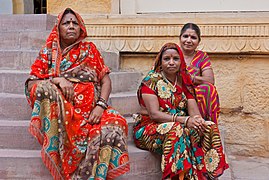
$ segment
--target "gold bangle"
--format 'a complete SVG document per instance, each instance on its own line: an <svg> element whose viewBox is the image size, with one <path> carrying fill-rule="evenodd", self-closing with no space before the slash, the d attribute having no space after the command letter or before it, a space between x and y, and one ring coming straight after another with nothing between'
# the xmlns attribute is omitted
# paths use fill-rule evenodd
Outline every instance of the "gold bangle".
<svg viewBox="0 0 269 180"><path fill-rule="evenodd" d="M176 114L172 114L172 122L175 122L176 121L177 113Z"/></svg>
<svg viewBox="0 0 269 180"><path fill-rule="evenodd" d="M172 114L172 122L174 122L174 115L176 114Z"/></svg>
<svg viewBox="0 0 269 180"><path fill-rule="evenodd" d="M190 119L190 116L187 116L184 121L184 126L187 127L188 120Z"/></svg>
<svg viewBox="0 0 269 180"><path fill-rule="evenodd" d="M178 114L177 112L174 116L174 122L176 122L176 119L178 115Z"/></svg>

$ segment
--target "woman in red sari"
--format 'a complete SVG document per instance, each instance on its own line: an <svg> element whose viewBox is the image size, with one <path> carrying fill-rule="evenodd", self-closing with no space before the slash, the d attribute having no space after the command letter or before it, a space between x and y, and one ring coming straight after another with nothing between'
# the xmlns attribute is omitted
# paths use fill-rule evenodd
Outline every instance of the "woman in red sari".
<svg viewBox="0 0 269 180"><path fill-rule="evenodd" d="M195 24L191 23L187 23L182 27L180 35L180 46L184 55L184 57L188 70L191 75L193 84L195 85L195 91L196 93L198 106L201 114L204 119L212 121L217 124L220 111L220 106L218 94L216 89L214 85L214 75L209 56L204 52L196 49L199 44L201 39L200 35L200 31L199 27Z"/></svg>
<svg viewBox="0 0 269 180"><path fill-rule="evenodd" d="M130 170L127 148L127 137L128 127L125 119L116 111L107 105L107 101L111 90L111 81L109 77L110 70L104 63L102 57L94 44L85 40L87 34L85 26L81 16L69 8L68 8L58 16L57 22L49 36L44 47L40 51L39 55L31 68L30 76L26 83L26 93L28 101L33 109L30 126L30 133L37 138L42 147L41 152L42 159L45 165L55 179L88 179L97 180L112 179Z"/></svg>
<svg viewBox="0 0 269 180"><path fill-rule="evenodd" d="M135 116L136 123L134 127L134 140L137 147L154 152L162 154L161 167L163 174L162 179L188 179L201 180L214 179L223 174L224 170L228 168L225 158L218 128L214 122L210 121L205 121L201 116L195 99L195 95L191 79L186 69L186 65L184 59L183 54L178 46L173 43L167 43L161 49L156 58L154 67L143 80L138 90L138 100L142 109L139 114Z"/></svg>

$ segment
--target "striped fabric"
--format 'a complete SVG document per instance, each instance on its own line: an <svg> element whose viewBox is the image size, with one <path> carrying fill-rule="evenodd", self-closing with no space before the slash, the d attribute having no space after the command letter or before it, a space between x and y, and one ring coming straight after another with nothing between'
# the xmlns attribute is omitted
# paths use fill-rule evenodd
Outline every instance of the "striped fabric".
<svg viewBox="0 0 269 180"><path fill-rule="evenodd" d="M197 96L197 100L200 112L204 119L213 121L214 123L218 124L218 119L220 111L220 107L219 98L216 88L213 84L212 84L208 82L203 84L197 85L195 87L195 91ZM202 71L206 69L212 68L209 56L205 52L201 51L197 51L197 52L193 59L191 63L187 68L191 76L200 76L202 75Z"/></svg>

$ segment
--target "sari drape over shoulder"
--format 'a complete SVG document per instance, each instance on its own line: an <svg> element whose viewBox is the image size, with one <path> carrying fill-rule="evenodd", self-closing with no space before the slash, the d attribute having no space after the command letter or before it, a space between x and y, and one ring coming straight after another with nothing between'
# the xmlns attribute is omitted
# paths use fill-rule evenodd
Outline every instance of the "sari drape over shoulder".
<svg viewBox="0 0 269 180"><path fill-rule="evenodd" d="M46 44L41 50L37 58L31 68L30 76L26 83L26 93L27 99L33 110L29 129L31 134L36 138L42 146L41 153L42 159L45 165L55 179L86 179L99 180L112 179L130 170L127 148L127 142L128 126L125 119L115 110L109 106L103 113L99 124L93 124L88 123L90 113L96 105L96 103L100 95L100 82L104 76L110 72L109 68L105 65L101 55L93 43L84 40L87 36L83 20L78 14L74 12L78 20L82 31L78 40L72 45L61 51L59 43L59 34L58 25L62 18L63 13L59 15L55 26L47 39ZM49 80L54 77L64 77L70 81L73 85L75 94L73 102L68 102L57 85L54 84ZM32 80L44 80L39 83L34 85L28 93L27 83ZM86 73L81 69L88 68L92 73Z"/></svg>
<svg viewBox="0 0 269 180"><path fill-rule="evenodd" d="M218 119L220 111L220 105L218 93L215 86L212 84L208 82L204 82L203 84L195 85L195 91L197 99L198 106L201 114L204 119L212 121L217 124L218 124ZM212 69L211 64L209 56L205 52L198 50L195 55L189 66L187 66L187 69L191 75L192 76L201 76L203 71L207 69Z"/></svg>

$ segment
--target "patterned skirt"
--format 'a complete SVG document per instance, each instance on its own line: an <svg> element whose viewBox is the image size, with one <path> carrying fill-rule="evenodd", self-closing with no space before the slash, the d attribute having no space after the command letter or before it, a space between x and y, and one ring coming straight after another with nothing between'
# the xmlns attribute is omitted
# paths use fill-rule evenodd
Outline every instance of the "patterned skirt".
<svg viewBox="0 0 269 180"><path fill-rule="evenodd" d="M137 147L157 153L161 154L162 158L161 163L161 169L163 173L162 179L171 178L184 172L185 179L205 180L209 179L213 179L223 174L224 170L229 167L225 160L225 156L221 142L219 131L216 124L208 126L202 137L198 135L197 131L184 128L179 122L157 123L153 121L147 116L139 115L136 119L136 123L134 127L134 141Z"/></svg>
<svg viewBox="0 0 269 180"><path fill-rule="evenodd" d="M33 109L31 121L29 130L32 135L37 138L42 147L41 152L42 159L45 165L55 179L82 179L99 180L112 179L129 171L130 169L127 142L128 126L125 119L116 111L110 107L103 112L100 123L96 124L85 123L92 109L92 101L94 100L93 85L91 84L76 85L75 91L77 95L74 99L82 100L72 104L66 101L58 88L49 82L45 82L33 87L30 93L29 99L31 102Z"/></svg>

